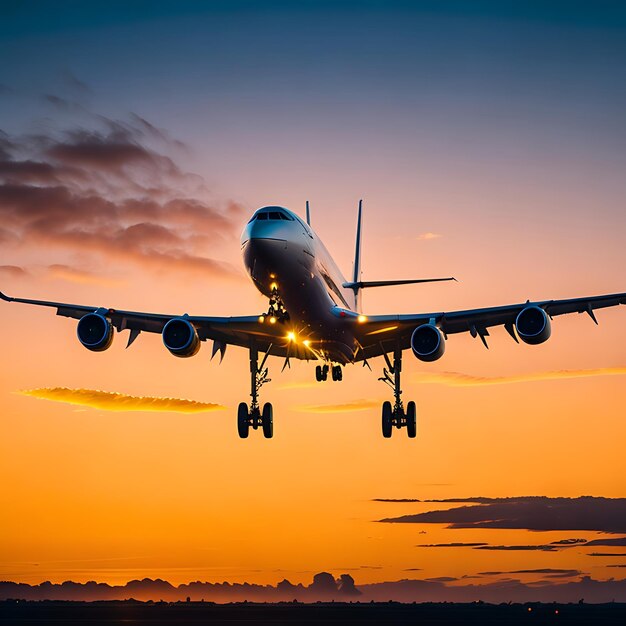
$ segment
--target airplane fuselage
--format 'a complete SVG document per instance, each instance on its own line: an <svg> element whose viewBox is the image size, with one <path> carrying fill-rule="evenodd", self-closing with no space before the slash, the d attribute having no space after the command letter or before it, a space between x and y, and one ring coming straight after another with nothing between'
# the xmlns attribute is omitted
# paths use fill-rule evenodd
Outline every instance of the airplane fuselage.
<svg viewBox="0 0 626 626"><path fill-rule="evenodd" d="M310 358L323 358L340 363L352 362L359 346L352 330L354 324L346 323L357 315L354 292L342 286L346 280L322 242L312 229L299 216L283 207L272 206L262 208L256 211L244 229L241 240L244 264L256 288L269 299L273 292L278 293L289 315L289 326L298 336L310 341L315 351Z"/></svg>

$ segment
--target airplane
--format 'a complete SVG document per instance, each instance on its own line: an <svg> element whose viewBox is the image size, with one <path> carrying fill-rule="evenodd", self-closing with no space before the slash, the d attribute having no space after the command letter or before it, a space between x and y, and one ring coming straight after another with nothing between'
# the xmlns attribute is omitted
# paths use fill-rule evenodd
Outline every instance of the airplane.
<svg viewBox="0 0 626 626"><path fill-rule="evenodd" d="M391 386L394 400L382 403L382 437L390 438L394 429L405 428L409 439L417 436L416 403L402 401L401 376L403 351L410 349L416 358L424 362L434 362L443 356L449 335L467 332L487 346L488 328L502 325L515 341L535 345L545 342L551 336L551 320L556 316L572 312L587 313L597 325L595 309L626 304L626 293L558 300L528 301L517 304L479 309L409 314L365 315L361 309L362 289L379 287L456 280L452 277L369 281L361 280L362 203L358 207L355 254L351 280L346 280L322 242L311 228L310 207L306 202L306 221L282 206L264 206L255 211L243 231L241 238L244 265L254 285L269 301L268 309L261 314L235 317L218 317L157 314L11 297L0 292L0 300L56 308L57 315L78 319L77 336L83 346L95 353L110 348L116 331L129 330L127 349L141 332L160 333L166 349L175 357L186 358L196 355L203 341L213 340L211 360L219 352L221 361L229 343L249 350L251 403L239 403L237 415L238 435L247 439L250 429L261 429L266 438L273 438L273 408L271 403L259 404L260 388L269 381L266 363L269 356L284 358L283 372L293 358L316 362L316 381L342 380L344 365L361 363L371 368L368 361L381 355L386 363L380 380ZM264 355L259 365L259 353Z"/></svg>

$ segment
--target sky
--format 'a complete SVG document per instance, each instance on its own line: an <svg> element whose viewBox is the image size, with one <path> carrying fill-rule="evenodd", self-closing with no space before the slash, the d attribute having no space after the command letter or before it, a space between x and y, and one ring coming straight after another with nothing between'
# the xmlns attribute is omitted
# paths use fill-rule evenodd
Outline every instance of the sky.
<svg viewBox="0 0 626 626"><path fill-rule="evenodd" d="M364 295L365 314L440 311L624 291L626 215L626 13L620 3L349 2L252 2L7 2L0 9L0 289L10 295L176 314L254 315L268 306L244 274L238 237L252 211L265 204L279 204L301 213L309 199L314 227L346 275L351 265L358 199L364 200L363 279L455 276L459 282L371 290ZM128 351L122 335L106 353L92 354L77 342L74 323L45 310L0 303L0 473L0 579L28 583L96 580L116 585L147 576L180 584L195 580L275 584L282 579L308 584L316 572L350 573L358 584L444 577L443 586L511 579L538 584L619 578L626 559L624 545L584 543L626 536L611 520L624 519L626 335L623 306L599 311L597 328L586 314L555 318L551 340L539 346L516 345L503 329L492 330L488 350L469 336L451 336L443 359L427 365L405 355L404 397L418 403L418 439L381 438L379 410L389 391L378 379L383 363L345 368L343 383L316 384L312 364L296 363L280 374L281 362L270 360L271 381L261 398L274 404L275 439L237 439L235 410L248 394L247 353L231 346L220 366L207 345L192 359L174 359L156 336L142 335ZM474 506L487 515L486 502L454 504L459 498L519 498L548 497L518 525L458 527L455 515L434 512ZM559 527L541 527L545 506L567 506Z"/></svg>

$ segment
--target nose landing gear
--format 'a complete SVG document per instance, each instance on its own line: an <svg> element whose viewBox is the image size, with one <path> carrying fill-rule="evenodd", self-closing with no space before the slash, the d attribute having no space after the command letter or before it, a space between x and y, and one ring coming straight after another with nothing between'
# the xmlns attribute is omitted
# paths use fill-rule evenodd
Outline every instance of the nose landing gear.
<svg viewBox="0 0 626 626"><path fill-rule="evenodd" d="M382 408L382 433L384 438L391 438L393 426L399 429L403 427L407 427L407 434L409 438L415 438L417 433L416 408L415 402L411 401L408 402L405 409L401 397L402 394L400 377L402 366L402 352L398 346L394 351L394 358L393 365L385 352L384 357L388 368L383 368L383 375L379 380L384 382L392 388L394 395L394 404L388 401L384 402Z"/></svg>
<svg viewBox="0 0 626 626"><path fill-rule="evenodd" d="M258 351L255 345L251 345L250 352L251 394L252 400L250 406L243 402L239 404L238 408L237 421L238 433L240 438L248 438L250 426L255 430L261 427L265 438L273 438L273 406L269 403L265 403L261 409L258 401L258 397L260 389L264 384L272 381L268 377L268 368L265 368L265 364L270 352L271 346L268 349L259 368L258 361Z"/></svg>
<svg viewBox="0 0 626 626"><path fill-rule="evenodd" d="M259 316L259 320L262 324L269 320L269 323L274 324L277 322L282 323L288 322L290 318L289 314L286 309L278 291L277 287L274 287L271 292L269 303L269 307L267 313L262 314Z"/></svg>

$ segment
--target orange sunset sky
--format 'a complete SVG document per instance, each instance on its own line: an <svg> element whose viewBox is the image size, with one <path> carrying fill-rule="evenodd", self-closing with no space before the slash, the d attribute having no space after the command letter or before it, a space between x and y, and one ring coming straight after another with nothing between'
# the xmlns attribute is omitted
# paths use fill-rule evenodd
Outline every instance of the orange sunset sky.
<svg viewBox="0 0 626 626"><path fill-rule="evenodd" d="M16 296L173 314L238 315L261 313L268 305L244 274L238 236L254 209L277 203L303 214L305 200L311 201L313 226L346 275L351 269L358 198L364 199L363 279L455 276L459 282L369 290L364 296L364 313L416 313L622 292L626 289L626 136L623 131L625 18L600 14L472 11L455 2L442 11L389 3L360 11L355 3L291 9L279 2L260 12L244 2L238 10L183 2L184 10L156 3L150 15L113 4L109 11L81 10L65 21L42 6L34 15L7 13L0 35L0 290ZM626 548L577 546L553 550L501 550L422 546L457 542L509 546L622 537L607 529L449 528L447 523L386 523L378 520L458 507L458 503L382 502L375 499L447 500L456 498L533 496L625 498L626 307L597 310L598 326L585 314L556 317L550 341L538 346L516 345L501 327L491 331L488 350L469 335L450 336L443 359L427 365L404 353L404 398L418 403L418 438L410 441L402 430L386 441L380 434L380 405L391 393L380 381L383 359L345 369L343 383L315 383L313 363L269 361L271 380L260 396L274 405L274 440L237 438L236 406L249 398L247 352L230 346L220 366L207 342L193 359L174 359L156 335L142 334L129 350L122 332L107 352L91 354L76 339L76 323L44 309L0 302L0 579L30 583L93 580L117 584L147 576L171 581L308 582L316 572L350 573L360 583L416 578L461 577L490 571L489 582L516 570L562 569L599 580L622 577ZM206 411L148 410L140 403L115 412L92 391L210 403ZM81 395L37 390L56 389L89 390Z"/></svg>

